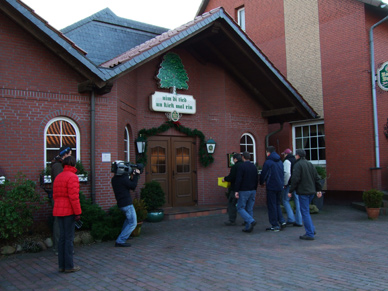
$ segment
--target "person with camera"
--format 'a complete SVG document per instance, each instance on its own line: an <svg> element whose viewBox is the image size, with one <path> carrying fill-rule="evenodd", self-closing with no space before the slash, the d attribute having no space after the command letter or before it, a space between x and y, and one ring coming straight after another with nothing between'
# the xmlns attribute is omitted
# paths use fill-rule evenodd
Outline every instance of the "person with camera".
<svg viewBox="0 0 388 291"><path fill-rule="evenodd" d="M58 245L58 258L59 272L63 272L70 273L79 271L81 267L74 266L73 259L73 247L75 222L80 220L80 216L82 212L79 197L79 180L76 174L77 170L75 167L76 161L73 156L68 156L63 161L64 170L55 178L53 188L53 197L55 201L53 212L53 216L57 217L60 233Z"/></svg>
<svg viewBox="0 0 388 291"><path fill-rule="evenodd" d="M129 247L132 245L130 243L126 243L126 241L136 227L137 223L137 218L135 209L133 205L132 198L130 194L130 190L135 190L137 186L139 174L140 176L141 170L137 169L132 170L131 166L123 162L117 164L114 173L115 173L111 180L111 182L117 203L120 210L125 214L126 218L123 225L122 230L115 243L115 247Z"/></svg>
<svg viewBox="0 0 388 291"><path fill-rule="evenodd" d="M52 160L51 165L51 181L53 186L54 184L55 178L63 171L63 167L62 163L65 158L69 156L71 156L72 152L71 148L68 146L62 146L59 150L59 152L57 156ZM53 250L56 256L57 254L58 256L58 248L59 234L60 236L59 230L58 219L54 215L53 224ZM53 198L52 203L53 209L54 207L54 200Z"/></svg>

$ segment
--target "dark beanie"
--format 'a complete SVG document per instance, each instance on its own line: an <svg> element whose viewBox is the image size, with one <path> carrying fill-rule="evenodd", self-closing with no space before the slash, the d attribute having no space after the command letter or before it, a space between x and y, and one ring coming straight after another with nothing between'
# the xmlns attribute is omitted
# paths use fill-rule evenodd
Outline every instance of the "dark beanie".
<svg viewBox="0 0 388 291"><path fill-rule="evenodd" d="M306 153L305 150L301 149L297 149L295 154L302 158L302 157L306 157Z"/></svg>

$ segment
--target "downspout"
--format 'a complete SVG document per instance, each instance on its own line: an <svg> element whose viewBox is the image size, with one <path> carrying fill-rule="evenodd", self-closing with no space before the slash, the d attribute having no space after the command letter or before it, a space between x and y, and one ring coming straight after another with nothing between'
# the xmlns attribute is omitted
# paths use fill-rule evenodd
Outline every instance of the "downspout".
<svg viewBox="0 0 388 291"><path fill-rule="evenodd" d="M370 32L369 34L371 62L370 67L371 65L371 72L372 90L373 110L374 130L375 150L376 168L380 168L380 162L379 145L378 128L377 111L376 90L376 81L374 53L374 52L373 29L379 25L387 20L388 20L388 16L386 16L386 17L375 24L370 28Z"/></svg>
<svg viewBox="0 0 388 291"><path fill-rule="evenodd" d="M90 123L91 130L90 137L91 135L90 142L90 168L91 172L90 176L91 182L91 199L93 204L97 203L96 202L95 191L96 187L95 180L96 182L95 175L95 94L93 90L91 92L91 104L90 115L91 125Z"/></svg>
<svg viewBox="0 0 388 291"><path fill-rule="evenodd" d="M269 138L273 135L283 130L283 122L280 123L280 128L277 130L272 132L267 135L266 134L265 141L265 147L266 149L269 145Z"/></svg>

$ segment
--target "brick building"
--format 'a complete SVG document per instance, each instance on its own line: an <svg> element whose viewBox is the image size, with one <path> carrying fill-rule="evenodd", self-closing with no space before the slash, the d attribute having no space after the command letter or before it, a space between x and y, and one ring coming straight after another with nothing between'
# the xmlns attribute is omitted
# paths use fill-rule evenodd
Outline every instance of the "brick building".
<svg viewBox="0 0 388 291"><path fill-rule="evenodd" d="M198 205L225 203L224 189L217 186L217 177L228 174L228 152L249 150L255 163L264 163L264 150L269 124L313 119L318 115L296 90L223 9L216 9L174 30L165 29L120 18L106 9L58 32L19 0L0 0L0 65L0 124L1 148L0 165L3 175L8 179L13 179L19 170L30 179L38 182L40 173L55 155L62 144L72 145L73 153L89 172L89 181L81 186L82 191L105 209L116 204L110 183L112 161L119 160L135 162L139 156L134 144L141 131L147 139L147 166L135 195L139 196L139 189L145 181L159 180L166 191L167 206ZM159 88L158 74L168 55L178 56L188 76L188 89L170 93L168 88ZM181 104L191 107L194 112L183 112L179 120L169 121L165 113L178 115ZM205 141L210 138L217 142L213 156L203 153ZM168 99L158 103L163 110L154 109L154 95L158 94ZM48 207L41 212L43 217L50 211ZM263 203L263 195L259 195L258 203Z"/></svg>
<svg viewBox="0 0 388 291"><path fill-rule="evenodd" d="M305 148L313 163L326 166L328 178L327 187L329 196L350 199L359 199L361 191L376 188L383 190L388 190L388 141L384 129L387 124L388 91L376 85L372 86L371 66L379 68L388 60L386 50L388 43L388 23L387 19L388 9L384 2L377 0L276 0L268 1L256 0L252 1L238 0L203 0L197 14L222 6L244 30L255 43L319 114L320 119L285 124L282 131L273 135L269 141L280 151L286 148ZM371 53L370 38L372 30L374 49ZM278 129L280 125L270 125L270 132ZM377 108L374 112L373 97L375 93ZM376 115L376 127L373 123Z"/></svg>

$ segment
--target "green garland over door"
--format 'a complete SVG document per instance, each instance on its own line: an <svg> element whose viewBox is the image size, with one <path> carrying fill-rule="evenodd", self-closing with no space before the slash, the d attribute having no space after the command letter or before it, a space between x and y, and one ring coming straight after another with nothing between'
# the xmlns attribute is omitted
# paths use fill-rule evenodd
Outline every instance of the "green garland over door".
<svg viewBox="0 0 388 291"><path fill-rule="evenodd" d="M146 141L148 137L156 135L164 132L173 127L180 132L185 134L191 137L197 137L200 139L199 152L198 152L201 165L205 167L209 165L214 162L213 156L207 153L206 147L206 143L204 134L200 131L196 129L192 130L180 124L179 122L168 121L163 124L157 128L145 129L141 129L139 132L139 136L145 137ZM147 160L147 153L146 155L147 147L147 142L145 151L142 155L137 157L137 163L142 163L146 166Z"/></svg>

